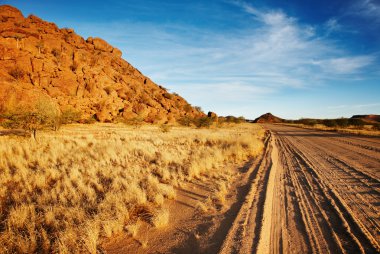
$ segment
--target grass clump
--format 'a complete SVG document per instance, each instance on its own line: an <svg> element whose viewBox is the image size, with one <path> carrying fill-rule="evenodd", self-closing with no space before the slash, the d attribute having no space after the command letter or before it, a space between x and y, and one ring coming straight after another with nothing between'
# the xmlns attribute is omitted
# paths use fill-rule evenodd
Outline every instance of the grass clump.
<svg viewBox="0 0 380 254"><path fill-rule="evenodd" d="M161 209L156 212L152 219L152 222L155 227L160 228L166 226L169 222L169 211L165 209Z"/></svg>

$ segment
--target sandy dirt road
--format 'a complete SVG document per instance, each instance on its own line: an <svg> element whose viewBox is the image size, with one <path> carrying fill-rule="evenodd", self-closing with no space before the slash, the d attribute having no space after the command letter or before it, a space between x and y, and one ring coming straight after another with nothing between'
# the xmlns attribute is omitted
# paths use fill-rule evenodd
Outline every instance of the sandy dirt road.
<svg viewBox="0 0 380 254"><path fill-rule="evenodd" d="M271 131L277 152L271 159L277 163L277 167L274 173L274 187L268 183L266 200L269 200L270 209L264 210L264 216L271 216L270 223L266 227L270 227L270 243L262 247L259 242L256 253L380 253L380 139L337 134L277 125L264 126ZM260 233L260 240L267 238L268 230L263 226Z"/></svg>
<svg viewBox="0 0 380 254"><path fill-rule="evenodd" d="M182 211L166 230L157 234L150 233L149 240L151 248L141 250L136 243L128 246L128 241L122 240L108 249L109 253L218 253L222 254L239 253L324 253L380 253L380 138L338 134L278 125L264 125L269 132L265 142L265 149L262 155L246 165L243 170L239 171L241 175L233 186L227 200L226 208L214 213L198 214L192 207L192 200L185 197L190 195L194 201L207 194L207 190L202 190L199 184L190 189L178 190L180 199L173 202L173 211Z"/></svg>

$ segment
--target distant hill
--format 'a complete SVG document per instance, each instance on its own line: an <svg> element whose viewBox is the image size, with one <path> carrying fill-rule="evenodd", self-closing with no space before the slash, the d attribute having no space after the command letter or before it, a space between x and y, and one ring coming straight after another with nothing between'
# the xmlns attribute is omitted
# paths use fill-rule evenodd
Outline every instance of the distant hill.
<svg viewBox="0 0 380 254"><path fill-rule="evenodd" d="M56 24L45 21L33 15L26 17L17 9L8 5L1 5L0 10L0 114L9 111L30 107L39 98L50 99L58 110L74 110L80 113L82 119L95 119L101 122L113 122L122 119L140 119L145 122L156 123L174 122L183 117L200 117L205 115L197 108L193 107L184 99L176 93L170 93L164 88L159 86L122 58L122 52L101 39L89 37L86 40L69 28L59 28Z"/></svg>
<svg viewBox="0 0 380 254"><path fill-rule="evenodd" d="M280 123L284 122L284 120L278 117L273 115L270 113L266 113L257 118L252 122L257 123Z"/></svg>
<svg viewBox="0 0 380 254"><path fill-rule="evenodd" d="M353 119L362 119L363 121L370 122L380 122L380 115L377 115L372 114L368 115L354 115L350 118Z"/></svg>

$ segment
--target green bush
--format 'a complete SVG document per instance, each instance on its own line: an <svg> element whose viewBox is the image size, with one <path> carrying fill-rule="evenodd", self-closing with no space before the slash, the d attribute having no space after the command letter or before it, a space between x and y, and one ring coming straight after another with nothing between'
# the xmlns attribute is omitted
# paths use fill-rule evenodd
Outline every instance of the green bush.
<svg viewBox="0 0 380 254"><path fill-rule="evenodd" d="M191 126L192 122L193 124L193 119L191 117L187 116L184 116L177 120L177 121L180 125L185 126L189 126L187 127Z"/></svg>
<svg viewBox="0 0 380 254"><path fill-rule="evenodd" d="M334 119L326 119L321 122L327 127L336 127L338 126L336 120Z"/></svg>
<svg viewBox="0 0 380 254"><path fill-rule="evenodd" d="M213 121L213 119L206 116L204 117L202 117L194 119L194 123L196 127L200 128L205 127L210 127L212 125Z"/></svg>
<svg viewBox="0 0 380 254"><path fill-rule="evenodd" d="M317 124L319 122L315 119L303 118L299 120L299 123L310 126L313 126Z"/></svg>
<svg viewBox="0 0 380 254"><path fill-rule="evenodd" d="M200 112L203 112L202 108L199 106L194 106L194 109Z"/></svg>
<svg viewBox="0 0 380 254"><path fill-rule="evenodd" d="M168 133L170 131L171 127L171 126L167 124L164 124L160 125L160 128L161 132L166 133Z"/></svg>
<svg viewBox="0 0 380 254"><path fill-rule="evenodd" d="M87 124L92 124L96 122L97 122L96 117L97 116L93 115L91 116L86 119L81 120L82 123Z"/></svg>
<svg viewBox="0 0 380 254"><path fill-rule="evenodd" d="M341 128L347 127L349 122L347 118L338 118L340 119L336 119L336 122L339 127L343 127Z"/></svg>
<svg viewBox="0 0 380 254"><path fill-rule="evenodd" d="M67 109L62 111L61 118L60 120L61 124L67 124L79 122L81 119L81 114L80 112L73 109Z"/></svg>
<svg viewBox="0 0 380 254"><path fill-rule="evenodd" d="M355 118L351 118L350 120L349 118L349 125L351 125L355 127L362 127L366 124L365 123L362 119Z"/></svg>
<svg viewBox="0 0 380 254"><path fill-rule="evenodd" d="M372 126L373 130L380 130L380 123L377 123L373 124L373 128Z"/></svg>
<svg viewBox="0 0 380 254"><path fill-rule="evenodd" d="M30 132L32 136L35 140L37 131L48 128L56 130L59 128L60 119L59 115L59 111L53 106L51 102L47 101L40 99L42 100L37 101L35 108L30 109L28 108L21 109L17 111L9 112L0 116L6 120L1 123L4 128L15 129L22 129Z"/></svg>

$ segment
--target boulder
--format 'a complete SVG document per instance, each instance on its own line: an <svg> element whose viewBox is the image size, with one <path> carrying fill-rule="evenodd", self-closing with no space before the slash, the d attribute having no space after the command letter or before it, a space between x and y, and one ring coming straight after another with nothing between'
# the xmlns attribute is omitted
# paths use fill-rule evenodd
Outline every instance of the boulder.
<svg viewBox="0 0 380 254"><path fill-rule="evenodd" d="M8 18L21 19L19 20L24 19L24 17L21 11L16 8L9 5L1 5L0 8L0 17L3 18Z"/></svg>
<svg viewBox="0 0 380 254"><path fill-rule="evenodd" d="M106 52L111 52L113 51L113 47L107 43L107 42L102 39L98 38L94 38L92 39L92 43L94 46L95 50L98 50Z"/></svg>

